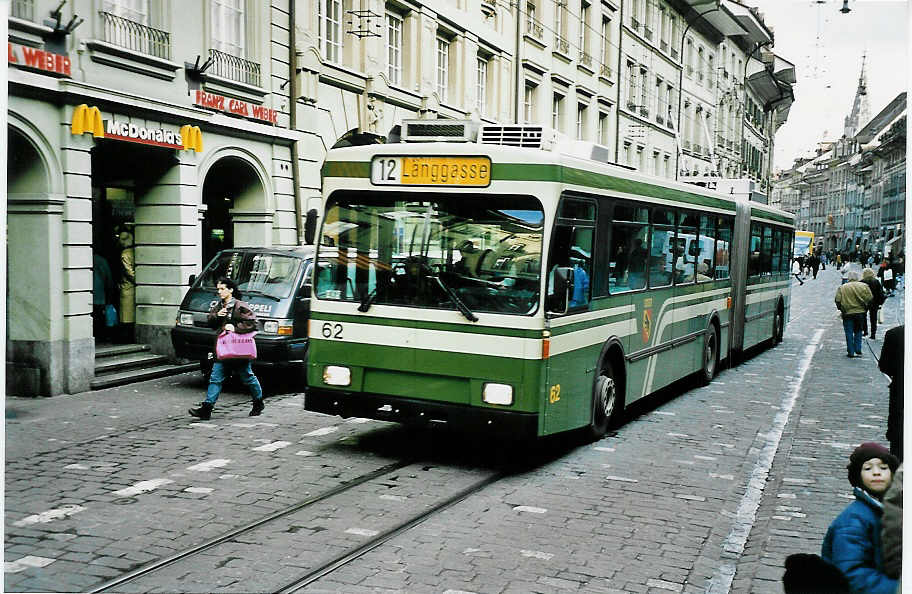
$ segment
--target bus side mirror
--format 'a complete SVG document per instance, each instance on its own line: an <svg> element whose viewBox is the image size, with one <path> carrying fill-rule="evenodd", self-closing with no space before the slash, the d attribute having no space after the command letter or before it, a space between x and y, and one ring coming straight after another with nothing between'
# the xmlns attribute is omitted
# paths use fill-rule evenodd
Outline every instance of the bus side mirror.
<svg viewBox="0 0 912 594"><path fill-rule="evenodd" d="M300 287L298 293L298 299L306 299L311 297L312 291L312 286L309 284L305 284Z"/></svg>
<svg viewBox="0 0 912 594"><path fill-rule="evenodd" d="M304 238L305 244L310 245L314 243L318 213L316 209L312 209L307 212L304 227Z"/></svg>
<svg viewBox="0 0 912 594"><path fill-rule="evenodd" d="M556 267L553 272L553 294L549 296L551 300L548 310L554 313L563 314L567 312L570 300L570 291L573 286L574 278L574 272L572 267Z"/></svg>
<svg viewBox="0 0 912 594"><path fill-rule="evenodd" d="M196 278L196 275L195 274L191 274L188 279L188 286L192 286L195 282Z"/></svg>

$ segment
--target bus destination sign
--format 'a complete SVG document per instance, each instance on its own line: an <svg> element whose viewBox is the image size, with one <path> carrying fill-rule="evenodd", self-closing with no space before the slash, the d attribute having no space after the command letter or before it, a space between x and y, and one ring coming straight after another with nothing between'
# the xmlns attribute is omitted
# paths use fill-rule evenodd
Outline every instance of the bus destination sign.
<svg viewBox="0 0 912 594"><path fill-rule="evenodd" d="M491 162L489 157L464 157L460 156L444 157L423 157L389 156L375 156L371 163L371 182L376 185L454 186L485 187L489 185L491 180Z"/></svg>

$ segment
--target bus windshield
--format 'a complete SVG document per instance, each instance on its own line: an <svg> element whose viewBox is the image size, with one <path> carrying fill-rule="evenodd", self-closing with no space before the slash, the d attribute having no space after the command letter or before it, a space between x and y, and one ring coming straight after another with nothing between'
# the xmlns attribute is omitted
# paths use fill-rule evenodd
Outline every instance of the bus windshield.
<svg viewBox="0 0 912 594"><path fill-rule="evenodd" d="M383 304L461 310L472 320L471 312L532 314L538 306L544 216L540 201L530 196L463 194L457 196L410 191L373 194L358 192L335 192L327 202L315 281L315 291L319 299L360 302L360 311L366 311L373 304Z"/></svg>

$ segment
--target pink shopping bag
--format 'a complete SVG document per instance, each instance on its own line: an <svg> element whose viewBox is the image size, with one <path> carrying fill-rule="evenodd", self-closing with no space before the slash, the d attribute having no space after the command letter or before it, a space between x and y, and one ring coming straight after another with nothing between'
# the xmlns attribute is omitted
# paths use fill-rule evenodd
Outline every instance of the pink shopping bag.
<svg viewBox="0 0 912 594"><path fill-rule="evenodd" d="M220 360L233 359L256 359L257 355L256 344L254 338L256 332L240 334L233 332L226 331L219 334L216 344L216 358Z"/></svg>

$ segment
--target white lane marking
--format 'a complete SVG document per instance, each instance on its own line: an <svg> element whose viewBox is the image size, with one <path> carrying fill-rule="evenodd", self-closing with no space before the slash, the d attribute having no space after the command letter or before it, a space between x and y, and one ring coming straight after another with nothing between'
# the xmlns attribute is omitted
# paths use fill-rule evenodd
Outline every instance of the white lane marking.
<svg viewBox="0 0 912 594"><path fill-rule="evenodd" d="M86 470L90 468L89 466L86 466L82 464L81 464L76 463L65 466L64 469L82 470Z"/></svg>
<svg viewBox="0 0 912 594"><path fill-rule="evenodd" d="M251 449L254 451L261 451L270 452L287 447L287 446L291 445L291 442L285 441L277 441L257 447Z"/></svg>
<svg viewBox="0 0 912 594"><path fill-rule="evenodd" d="M310 451L305 450L301 450L295 453L295 455L300 456L312 456L316 455L315 453Z"/></svg>
<svg viewBox="0 0 912 594"><path fill-rule="evenodd" d="M513 507L513 511L543 514L547 512L547 509L543 508L528 506L521 505Z"/></svg>
<svg viewBox="0 0 912 594"><path fill-rule="evenodd" d="M694 458L701 460L709 461L713 461L717 459L717 458L712 456L698 455L694 455Z"/></svg>
<svg viewBox="0 0 912 594"><path fill-rule="evenodd" d="M199 487L189 487L183 490L186 492L200 494L207 494L213 492L214 490L213 488Z"/></svg>
<svg viewBox="0 0 912 594"><path fill-rule="evenodd" d="M380 495L379 498L384 500L395 501L403 501L407 500L407 498L403 496L393 495L385 494L387 495Z"/></svg>
<svg viewBox="0 0 912 594"><path fill-rule="evenodd" d="M40 523L48 523L52 521L64 518L84 510L84 507L73 504L62 506L58 508L29 516L18 521L14 522L14 526L20 527Z"/></svg>
<svg viewBox="0 0 912 594"><path fill-rule="evenodd" d="M139 482L130 487L113 492L112 494L121 497L130 497L145 492L151 491L163 485L174 482L172 480L163 478Z"/></svg>
<svg viewBox="0 0 912 594"><path fill-rule="evenodd" d="M824 333L824 329L818 329L805 349L803 359L798 370L797 381L791 383L793 387L782 399L780 410L774 417L771 429L766 435L766 441L758 456L744 493L739 503L734 521L729 534L722 546L723 555L729 559L719 566L710 580L707 589L708 594L726 594L730 592L737 564L743 553L760 504L772 464L790 415L801 389L812 360Z"/></svg>
<svg viewBox="0 0 912 594"><path fill-rule="evenodd" d="M330 426L314 430L308 433L304 433L304 437L320 436L330 434L338 431L340 429L336 426Z"/></svg>
<svg viewBox="0 0 912 594"><path fill-rule="evenodd" d="M55 559L29 555L12 562L4 562L4 573L17 573L30 568L37 568L44 567L54 562L56 559Z"/></svg>
<svg viewBox="0 0 912 594"><path fill-rule="evenodd" d="M648 579L646 585L649 587L662 589L677 592L683 591L683 585L678 583L672 582L666 580L656 579Z"/></svg>
<svg viewBox="0 0 912 594"><path fill-rule="evenodd" d="M187 470L203 472L208 472L215 468L220 468L225 466L232 461L229 459L214 459L209 461L200 463L187 467Z"/></svg>
<svg viewBox="0 0 912 594"><path fill-rule="evenodd" d="M344 531L346 533L361 536L371 537L376 536L379 532L375 530L366 529L362 528L350 528Z"/></svg>
<svg viewBox="0 0 912 594"><path fill-rule="evenodd" d="M240 428L254 428L258 426L271 427L277 427L279 424L264 422L257 422L253 423L233 423L229 426Z"/></svg>
<svg viewBox="0 0 912 594"><path fill-rule="evenodd" d="M608 452L616 452L615 448L610 447L598 446L593 449L597 451Z"/></svg>
<svg viewBox="0 0 912 594"><path fill-rule="evenodd" d="M372 421L372 419L362 418L355 417L347 420L344 422L351 424L359 424L368 423Z"/></svg>
<svg viewBox="0 0 912 594"><path fill-rule="evenodd" d="M543 560L549 560L553 558L554 554L539 551L527 550L521 550L520 552L523 557L527 557L532 558Z"/></svg>
<svg viewBox="0 0 912 594"><path fill-rule="evenodd" d="M611 475L609 475L604 478L607 480L622 482L637 483L639 480L630 478Z"/></svg>

